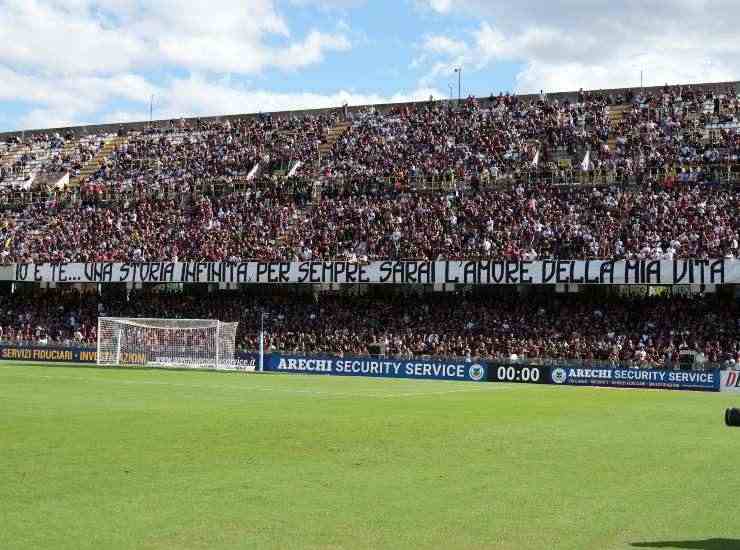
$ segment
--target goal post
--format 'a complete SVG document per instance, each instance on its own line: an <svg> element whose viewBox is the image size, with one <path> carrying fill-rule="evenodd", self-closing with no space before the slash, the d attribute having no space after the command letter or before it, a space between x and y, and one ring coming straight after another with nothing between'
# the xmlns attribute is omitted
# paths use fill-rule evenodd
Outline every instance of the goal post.
<svg viewBox="0 0 740 550"><path fill-rule="evenodd" d="M170 319L102 317L98 319L97 364L104 366L136 366L228 370L244 370L235 359L235 346L237 323L222 322L217 320L197 319Z"/></svg>

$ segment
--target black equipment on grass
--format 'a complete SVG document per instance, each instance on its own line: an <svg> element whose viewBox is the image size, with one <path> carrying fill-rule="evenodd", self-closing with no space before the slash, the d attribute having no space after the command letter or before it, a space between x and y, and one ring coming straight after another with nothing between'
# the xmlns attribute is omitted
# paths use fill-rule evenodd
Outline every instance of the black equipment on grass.
<svg viewBox="0 0 740 550"><path fill-rule="evenodd" d="M734 408L727 408L725 414L725 422L727 426L737 427L740 426L740 409Z"/></svg>

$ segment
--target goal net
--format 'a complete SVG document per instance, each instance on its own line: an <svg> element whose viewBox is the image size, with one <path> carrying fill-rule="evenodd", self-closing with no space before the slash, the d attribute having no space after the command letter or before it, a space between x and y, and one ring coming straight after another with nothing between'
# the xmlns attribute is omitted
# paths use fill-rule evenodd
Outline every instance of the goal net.
<svg viewBox="0 0 740 550"><path fill-rule="evenodd" d="M226 323L216 320L123 318L101 317L98 321L97 364L112 366L141 366L171 368L213 369L224 370L241 370L235 358L235 343L237 323Z"/></svg>

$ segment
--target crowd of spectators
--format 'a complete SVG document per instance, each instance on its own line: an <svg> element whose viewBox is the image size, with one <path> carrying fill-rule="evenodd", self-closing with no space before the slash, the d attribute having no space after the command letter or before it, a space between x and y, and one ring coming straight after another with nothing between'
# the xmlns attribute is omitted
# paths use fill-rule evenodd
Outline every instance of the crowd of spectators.
<svg viewBox="0 0 740 550"><path fill-rule="evenodd" d="M683 179L694 178L712 166L735 164L740 158L740 136L738 132L738 117L740 106L735 89L719 90L713 93L700 92L689 86L664 87L659 91L632 94L629 98L628 107L621 118L613 124L610 133L614 140L613 147L603 142L598 149L594 147L594 168L612 170L631 174L649 171L664 173L666 177Z"/></svg>
<svg viewBox="0 0 740 550"><path fill-rule="evenodd" d="M581 91L577 94L520 96L507 94L478 99L471 97L461 103L433 101L386 108L337 109L291 116L265 115L214 120L183 120L136 129L121 128L123 140L87 181L86 188L120 190L162 190L191 191L195 182L204 180L266 177L278 172L331 181L348 180L365 184L381 179L401 184L416 180L440 178L471 181L557 168L564 159L570 167L634 177L660 174L660 178L705 179L739 160L738 114L740 107L734 87L665 86L661 89L607 94ZM59 154L45 155L41 171L71 169L93 156L104 134L79 138L77 151L63 159ZM0 168L0 181L19 175L38 155L27 151ZM52 134L34 134L22 140L29 151L43 139L52 147L61 147L66 140ZM347 132L329 139L340 120L348 126Z"/></svg>
<svg viewBox="0 0 740 550"><path fill-rule="evenodd" d="M0 193L9 190L37 190L52 185L65 176L73 178L79 175L83 166L97 155L104 143L105 136L96 134L79 138L70 133L63 134L55 133L33 134L24 139L16 137L5 143L5 147L0 150L0 157L7 156L0 164Z"/></svg>
<svg viewBox="0 0 740 550"><path fill-rule="evenodd" d="M53 155L58 155L64 146L66 140L57 133L44 133L42 134L35 134L23 139L15 137L6 142L6 151L10 158L0 164L0 187L9 186L20 188L27 186L35 174L31 172L31 166L37 166L36 172L42 172L46 169L48 161Z"/></svg>
<svg viewBox="0 0 740 550"><path fill-rule="evenodd" d="M68 174L72 179L80 174L82 168L98 154L102 147L105 141L102 136L94 135L76 139L68 138L70 146L55 149L44 163L40 171L40 175L44 175L57 176L63 174Z"/></svg>
<svg viewBox="0 0 740 550"><path fill-rule="evenodd" d="M323 176L370 180L380 178L403 182L411 179L453 176L459 179L468 179L483 173L500 174L541 161L548 161L548 151L561 146L570 148L574 152L606 141L610 132L605 98L598 96L585 98L579 103L562 100L547 101L545 97L525 101L514 95L504 94L484 100L470 98L461 106L437 103L396 107L385 113L371 109L357 114L348 132L342 136L328 156L322 160Z"/></svg>
<svg viewBox="0 0 740 550"><path fill-rule="evenodd" d="M179 200L142 198L110 204L93 202L74 208L52 202L30 206L20 212L6 213L0 226L0 263L86 262L93 261L294 261L342 259L353 261L384 259L604 259L740 258L740 189L694 185L679 185L650 188L595 188L527 187L517 184L497 189L458 194L400 192L338 195L309 202L307 190L286 194L272 188L200 199L184 208Z"/></svg>
<svg viewBox="0 0 740 550"><path fill-rule="evenodd" d="M249 351L258 349L261 312L267 313L267 344L269 350L306 353L368 354L371 344L381 344L389 356L423 356L481 358L571 359L657 365L675 363L683 349L702 354L705 361L740 364L740 303L728 299L708 296L633 298L604 295L593 296L534 293L522 297L516 293L352 296L320 295L259 296L230 292L201 295L168 294L138 291L128 296L104 297L49 291L40 296L13 295L0 298L0 323L2 340L13 343L32 342L46 344L95 344L97 320L99 315L182 318L209 318L239 322L238 348Z"/></svg>
<svg viewBox="0 0 740 550"><path fill-rule="evenodd" d="M337 114L328 113L319 115L300 117L280 117L264 116L215 122L198 120L193 123L173 123L165 129L153 128L133 133L109 156L86 183L87 188L107 188L116 191L168 191L191 192L194 183L218 179L229 181L236 178L256 179L277 171L287 173L298 163L303 172L313 170L318 157L318 148L327 132L337 119Z"/></svg>

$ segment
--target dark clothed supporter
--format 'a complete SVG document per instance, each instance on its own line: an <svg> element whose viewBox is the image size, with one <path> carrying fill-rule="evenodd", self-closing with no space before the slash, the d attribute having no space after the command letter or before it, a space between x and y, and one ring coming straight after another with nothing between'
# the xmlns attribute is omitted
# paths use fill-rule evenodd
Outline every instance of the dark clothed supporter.
<svg viewBox="0 0 740 550"><path fill-rule="evenodd" d="M316 300L307 295L259 296L223 292L192 296L141 291L132 293L128 301L123 297L80 296L73 292L47 291L31 297L23 295L6 296L0 300L0 323L3 341L54 344L96 344L97 315L181 318L208 318L240 322L237 341L240 350L258 350L261 312L267 313L268 348L275 351L309 353L368 354L370 344L382 343L389 355L484 358L571 359L657 365L676 363L682 349L702 353L708 362L738 362L740 358L740 304L725 297L626 298L607 295L593 296L561 296L542 293L493 295L437 294L433 295L337 296L323 296Z"/></svg>

